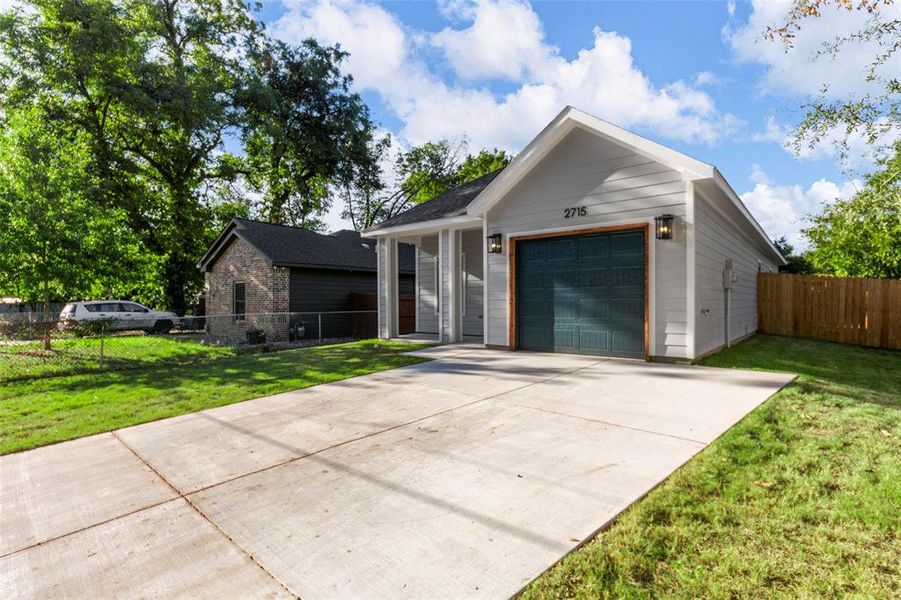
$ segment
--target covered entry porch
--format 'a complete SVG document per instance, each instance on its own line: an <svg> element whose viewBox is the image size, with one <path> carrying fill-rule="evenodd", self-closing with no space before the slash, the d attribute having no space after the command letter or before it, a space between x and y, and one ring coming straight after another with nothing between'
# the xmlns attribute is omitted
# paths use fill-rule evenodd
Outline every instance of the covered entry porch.
<svg viewBox="0 0 901 600"><path fill-rule="evenodd" d="M485 236L481 221L476 221L461 226L399 232L395 235L382 236L378 238L379 274L379 336L385 338L399 338L398 243L412 244L416 248L415 332L401 337L441 343L483 343L485 327Z"/></svg>

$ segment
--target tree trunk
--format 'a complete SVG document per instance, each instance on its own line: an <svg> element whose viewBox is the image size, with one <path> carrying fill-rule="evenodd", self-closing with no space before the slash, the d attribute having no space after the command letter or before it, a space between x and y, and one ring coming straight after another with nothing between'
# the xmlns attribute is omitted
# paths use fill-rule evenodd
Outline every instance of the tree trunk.
<svg viewBox="0 0 901 600"><path fill-rule="evenodd" d="M166 282L166 294L169 306L163 308L171 310L177 314L182 314L186 308L185 281L186 281L185 270L191 266L183 264L185 261L180 260L176 257L172 257L166 271L167 275Z"/></svg>

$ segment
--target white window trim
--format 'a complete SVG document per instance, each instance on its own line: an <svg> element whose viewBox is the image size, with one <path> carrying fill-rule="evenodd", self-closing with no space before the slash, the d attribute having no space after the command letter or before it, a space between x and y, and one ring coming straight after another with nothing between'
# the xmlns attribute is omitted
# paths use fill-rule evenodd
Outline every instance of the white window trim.
<svg viewBox="0 0 901 600"><path fill-rule="evenodd" d="M247 295L246 282L232 280L232 308L233 320L236 322L242 322L246 321L247 309L246 310L247 300ZM243 312L239 313L237 311L237 296L236 292L238 284L239 285L243 286L244 294L244 299L242 300L243 306Z"/></svg>

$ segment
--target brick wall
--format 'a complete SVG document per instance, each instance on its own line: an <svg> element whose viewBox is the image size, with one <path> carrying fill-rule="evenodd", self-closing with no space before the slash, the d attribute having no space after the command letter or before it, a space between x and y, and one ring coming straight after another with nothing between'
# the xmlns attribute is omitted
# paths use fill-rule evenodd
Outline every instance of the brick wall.
<svg viewBox="0 0 901 600"><path fill-rule="evenodd" d="M263 256L254 248L239 238L234 238L213 263L205 276L206 305L209 333L212 338L231 343L244 340L246 329L259 327L267 331L267 340L280 341L287 336L286 328L274 327L271 315L261 319L253 317L251 313L287 313L289 306L289 291L290 269L281 267L271 267ZM231 315L234 311L234 283L244 283L247 321L237 321L216 315Z"/></svg>

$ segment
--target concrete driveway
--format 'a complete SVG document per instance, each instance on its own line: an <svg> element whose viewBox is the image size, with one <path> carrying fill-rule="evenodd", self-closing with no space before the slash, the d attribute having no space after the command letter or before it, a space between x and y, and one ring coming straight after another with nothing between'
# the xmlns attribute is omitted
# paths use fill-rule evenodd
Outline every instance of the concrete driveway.
<svg viewBox="0 0 901 600"><path fill-rule="evenodd" d="M590 536L781 387L792 376L575 356L500 352L461 346L446 346L423 351L436 361L196 413L0 458L0 586L6 597L93 597L122 596L364 598L508 597Z"/></svg>

